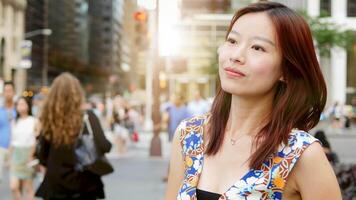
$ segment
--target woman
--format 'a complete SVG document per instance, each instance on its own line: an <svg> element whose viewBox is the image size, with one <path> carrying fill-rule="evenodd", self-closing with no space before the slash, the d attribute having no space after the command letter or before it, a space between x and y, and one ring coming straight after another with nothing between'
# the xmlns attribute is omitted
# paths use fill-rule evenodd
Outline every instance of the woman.
<svg viewBox="0 0 356 200"><path fill-rule="evenodd" d="M65 200L78 199L89 200L93 199L104 198L103 184L100 176L94 174L86 171L80 172L75 169L76 159L74 151L75 142L81 132L87 133L87 127L83 125L83 118L84 110L82 110L84 99L83 91L78 80L69 73L63 73L55 79L50 89L48 96L43 105L40 117L41 129L41 133L39 138L40 146L40 150L38 156L42 165L46 166L46 171L44 179L35 195L47 199L67 199ZM110 142L106 139L98 119L93 112L87 111L94 136L96 146L100 153L104 153L109 152L111 146Z"/></svg>
<svg viewBox="0 0 356 200"><path fill-rule="evenodd" d="M317 60L309 27L302 17L283 5L271 2L260 2L246 7L238 11L232 19L225 42L219 48L219 72L220 84L209 115L196 117L186 120L180 124L174 137L166 199L253 199L284 199L291 200L298 199L309 200L330 199L337 200L341 198L335 175L318 141L306 132L317 124L326 101L326 86Z"/></svg>
<svg viewBox="0 0 356 200"><path fill-rule="evenodd" d="M332 151L331 146L325 133L323 130L319 130L315 133L314 137L320 141L318 142L320 142L324 152L326 155L329 162L334 165L338 162L338 157L336 153Z"/></svg>
<svg viewBox="0 0 356 200"><path fill-rule="evenodd" d="M20 97L16 103L16 117L14 122L12 125L12 130L10 150L10 187L13 195L13 199L18 200L23 199L34 199L33 178L34 180L35 171L34 167L29 164L34 161L35 141L36 135L35 130L35 126L36 122L35 118L31 116L31 102L24 97ZM22 195L24 191L28 195ZM27 196L27 198L23 197Z"/></svg>

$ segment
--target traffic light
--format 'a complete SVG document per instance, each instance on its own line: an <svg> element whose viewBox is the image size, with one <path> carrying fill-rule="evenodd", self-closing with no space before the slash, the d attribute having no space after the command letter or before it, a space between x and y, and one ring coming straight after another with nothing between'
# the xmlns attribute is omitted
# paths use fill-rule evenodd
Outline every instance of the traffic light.
<svg viewBox="0 0 356 200"><path fill-rule="evenodd" d="M136 11L134 14L135 26L136 36L135 43L139 50L146 50L148 47L149 40L148 35L148 13L145 11Z"/></svg>

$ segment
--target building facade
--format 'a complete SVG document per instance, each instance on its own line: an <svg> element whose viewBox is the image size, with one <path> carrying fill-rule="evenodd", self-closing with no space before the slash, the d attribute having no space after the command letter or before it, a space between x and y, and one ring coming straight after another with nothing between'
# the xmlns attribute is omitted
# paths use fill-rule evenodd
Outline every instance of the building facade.
<svg viewBox="0 0 356 200"><path fill-rule="evenodd" d="M26 4L26 0L1 0L0 3L0 77L3 81L7 81L11 80L15 82L16 91L20 92L24 90L25 84L22 80L26 78L26 74L24 69L20 69L18 68L21 58L20 45L24 38L24 23Z"/></svg>
<svg viewBox="0 0 356 200"><path fill-rule="evenodd" d="M228 0L204 0L194 1L184 0L180 2L180 19L174 27L179 40L179 49L174 56L167 56L165 60L165 76L168 84L168 97L175 93L188 94L184 98L188 100L193 98L194 91L200 91L203 97L211 97L215 95L216 80L217 72L217 47L223 42L232 14L226 14L232 12L231 5L235 2Z"/></svg>
<svg viewBox="0 0 356 200"><path fill-rule="evenodd" d="M145 69L144 65L139 66L139 55L140 51L139 50L138 45L136 45L136 40L138 32L136 30L135 24L136 22L134 18L134 13L138 10L137 5L137 1L133 0L125 0L124 3L124 9L123 32L120 43L121 45L121 61L120 74L124 74L123 78L125 78L126 86L129 85L135 89L140 88L144 88L142 77L140 81L140 77L145 75Z"/></svg>
<svg viewBox="0 0 356 200"><path fill-rule="evenodd" d="M109 81L108 74L115 73L119 73L121 69L121 58L123 22L124 4L124 0L107 0L103 1L89 0L55 1L45 0L29 0L29 6L27 13L27 17L26 29L29 31L48 28L53 32L50 36L38 35L32 38L33 44L32 56L33 62L33 68L30 70L29 85L42 86L41 75L42 68L47 66L49 83L59 74L64 71L69 71L73 73L81 80L84 85L91 84L90 88L95 87L95 90L105 91L105 83Z"/></svg>
<svg viewBox="0 0 356 200"><path fill-rule="evenodd" d="M90 33L89 48L89 62L91 66L106 68L115 71L120 70L121 62L120 54L121 48L120 41L122 37L123 25L123 8L124 2L120 0L111 0L103 1L89 0L89 18L90 22L89 29Z"/></svg>
<svg viewBox="0 0 356 200"><path fill-rule="evenodd" d="M123 83L122 68L121 70L122 60L122 44L124 11L124 1L120 0L107 0L105 1L89 0L89 8L88 12L89 20L89 41L88 45L89 51L89 67L94 68L100 68L104 73L110 74L111 80L116 80L105 88L100 88L107 90L122 90L122 88L116 88L113 84L119 85L123 87L124 84L117 84L119 83ZM108 82L108 79L103 79L96 84L106 85L102 83Z"/></svg>
<svg viewBox="0 0 356 200"><path fill-rule="evenodd" d="M47 36L42 34L38 34L26 39L32 41L32 48L31 55L32 65L30 69L27 69L27 87L31 88L33 87L42 85L42 72L45 60L46 62L48 58L44 56L46 52L44 48L45 44L48 40ZM46 4L46 0L27 0L26 16L25 25L25 32L27 33L47 28L48 23L47 22L47 12L48 12Z"/></svg>
<svg viewBox="0 0 356 200"><path fill-rule="evenodd" d="M332 47L330 53L330 57L320 58L321 65L328 88L328 103L329 105L335 102L350 104L352 99L356 97L356 44L352 44L353 48L348 50L338 47ZM329 16L327 19L339 25L341 29L347 29L356 31L356 1L352 0L340 0L336 1L328 0L308 0L306 9L308 14L311 16L318 16L322 13Z"/></svg>
<svg viewBox="0 0 356 200"><path fill-rule="evenodd" d="M84 64L88 63L88 6L88 2L85 0L73 0L71 1L49 1L48 5L49 9L48 16L48 21L49 27L52 31L52 34L49 38L49 48L50 52L57 52L61 53L64 57L72 57L76 58L80 62Z"/></svg>

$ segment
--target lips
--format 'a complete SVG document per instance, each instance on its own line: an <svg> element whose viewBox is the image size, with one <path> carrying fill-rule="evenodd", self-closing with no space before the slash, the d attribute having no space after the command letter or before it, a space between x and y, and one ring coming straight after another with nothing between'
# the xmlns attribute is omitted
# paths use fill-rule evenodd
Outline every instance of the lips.
<svg viewBox="0 0 356 200"><path fill-rule="evenodd" d="M246 75L244 73L237 69L231 67L228 67L224 68L224 69L228 76L237 77L245 77Z"/></svg>

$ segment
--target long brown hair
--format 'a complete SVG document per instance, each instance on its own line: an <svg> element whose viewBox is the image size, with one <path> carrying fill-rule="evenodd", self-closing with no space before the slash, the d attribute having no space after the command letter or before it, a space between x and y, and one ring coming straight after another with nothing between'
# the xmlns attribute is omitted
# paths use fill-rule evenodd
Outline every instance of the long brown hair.
<svg viewBox="0 0 356 200"><path fill-rule="evenodd" d="M49 94L45 101L40 115L41 129L41 133L56 146L65 145L69 145L73 144L79 133L82 125L83 118L82 105L84 98L84 94L81 86L78 79L69 73L63 73L56 78L50 88Z"/></svg>
<svg viewBox="0 0 356 200"><path fill-rule="evenodd" d="M320 115L325 106L327 93L325 81L319 66L316 55L310 30L308 25L303 18L287 7L281 4L273 2L259 2L248 6L238 11L233 17L228 30L227 35L228 35L237 19L243 15L250 13L265 12L270 18L274 25L277 35L278 44L282 54L282 72L285 82L278 81L273 102L273 109L269 115L267 123L256 136L253 144L256 148L249 160L249 167L256 169L271 155L275 152L282 143L287 143L290 132L293 128L297 128L301 130L308 131L316 125L319 121ZM225 130L230 113L231 99L231 94L222 90L221 85L218 84L217 93L212 106L208 138L209 142L206 151L207 155L215 155L220 149L224 140Z"/></svg>

